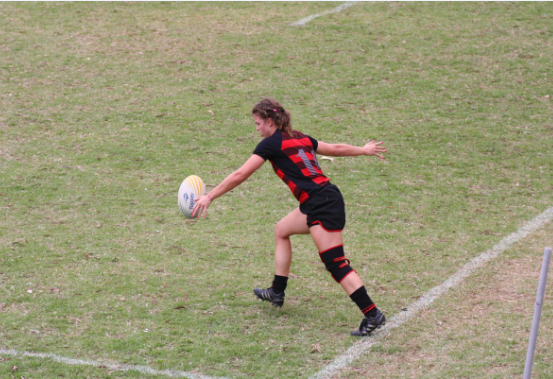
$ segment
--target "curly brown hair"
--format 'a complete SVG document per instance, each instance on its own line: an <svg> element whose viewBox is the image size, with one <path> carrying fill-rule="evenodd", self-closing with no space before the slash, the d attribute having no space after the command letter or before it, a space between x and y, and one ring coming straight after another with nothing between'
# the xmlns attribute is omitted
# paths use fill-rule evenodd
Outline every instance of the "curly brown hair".
<svg viewBox="0 0 553 379"><path fill-rule="evenodd" d="M269 98L265 98L255 105L252 110L252 114L257 115L265 120L270 119L274 122L278 129L284 132L293 137L294 135L292 128L291 121L291 115L289 111L285 110L279 102L273 99Z"/></svg>

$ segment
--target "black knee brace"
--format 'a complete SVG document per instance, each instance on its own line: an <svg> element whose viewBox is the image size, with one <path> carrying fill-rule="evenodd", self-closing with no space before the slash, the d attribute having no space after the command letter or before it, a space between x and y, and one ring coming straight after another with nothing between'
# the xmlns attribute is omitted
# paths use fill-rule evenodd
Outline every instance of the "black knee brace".
<svg viewBox="0 0 553 379"><path fill-rule="evenodd" d="M340 283L346 276L352 272L356 272L350 267L350 261L344 257L344 252L343 245L341 245L324 251L319 253L322 261L325 265L327 270L329 271L336 282Z"/></svg>

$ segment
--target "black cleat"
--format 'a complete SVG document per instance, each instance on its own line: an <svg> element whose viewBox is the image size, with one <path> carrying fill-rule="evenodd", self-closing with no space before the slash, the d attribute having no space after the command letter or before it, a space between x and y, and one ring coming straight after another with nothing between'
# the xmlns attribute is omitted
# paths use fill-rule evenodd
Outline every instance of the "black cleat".
<svg viewBox="0 0 553 379"><path fill-rule="evenodd" d="M377 309L377 314L373 317L365 316L360 325L359 330L352 331L351 334L353 336L365 336L370 335L373 330L381 328L381 326L385 325L386 321L385 317L380 310Z"/></svg>
<svg viewBox="0 0 553 379"><path fill-rule="evenodd" d="M278 307L282 307L285 299L285 292L278 294L275 293L272 287L267 288L269 289L254 288L254 293L258 299L265 301L270 301L273 306Z"/></svg>

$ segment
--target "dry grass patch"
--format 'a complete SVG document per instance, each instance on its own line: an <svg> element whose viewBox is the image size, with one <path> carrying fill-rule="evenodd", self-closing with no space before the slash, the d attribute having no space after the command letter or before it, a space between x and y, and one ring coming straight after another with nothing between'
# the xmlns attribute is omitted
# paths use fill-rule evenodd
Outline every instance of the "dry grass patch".
<svg viewBox="0 0 553 379"><path fill-rule="evenodd" d="M552 246L553 225L549 225L520 242L498 259L490 263L477 274L467 279L465 283L437 301L399 329L394 331L356 364L341 374L341 378L383 377L390 378L512 378L521 377L524 368L538 280L545 246ZM550 269L548 287L544 303L533 372L536 377L549 377L552 369L553 357L552 351L553 343L553 304L551 299L553 275Z"/></svg>
<svg viewBox="0 0 553 379"><path fill-rule="evenodd" d="M354 342L348 334L360 321L360 313L327 274L309 237L294 239L295 255L286 306L279 311L255 301L251 288L269 285L273 272L274 224L298 205L268 164L234 192L216 200L206 221L186 223L176 206L175 195L181 180L191 174L200 175L210 189L245 161L260 139L251 122L251 106L263 96L277 97L292 113L295 127L323 141L361 144L373 138L385 140L389 153L386 161L346 158L320 162L326 175L341 188L349 208L345 250L379 306L392 315L456 271L459 267L553 203L550 149L550 86L551 38L547 30L552 3L360 3L340 13L318 18L302 28L289 28L289 22L336 7L333 3L0 3L5 27L0 30L0 109L0 255L0 297L7 306L26 304L28 314L1 311L0 340L10 348L85 357L104 356L119 362L197 371L210 375L294 378L310 375ZM20 332L38 325L59 332L29 336ZM55 365L41 377L76 376ZM29 298L29 286L46 292ZM20 376L37 376L33 370Z"/></svg>

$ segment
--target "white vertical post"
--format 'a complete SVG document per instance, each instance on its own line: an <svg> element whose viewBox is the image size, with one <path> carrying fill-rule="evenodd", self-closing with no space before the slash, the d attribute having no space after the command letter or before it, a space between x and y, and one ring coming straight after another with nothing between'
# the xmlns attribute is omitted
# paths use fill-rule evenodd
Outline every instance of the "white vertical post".
<svg viewBox="0 0 553 379"><path fill-rule="evenodd" d="M552 249L547 247L544 251L544 256L539 282L532 325L524 373L523 379L531 379L531 374L538 332L539 325L544 297L548 272L552 251Z"/></svg>

